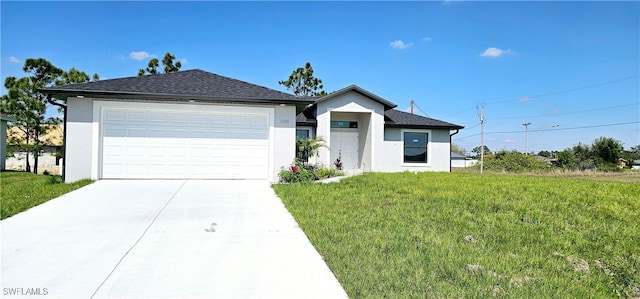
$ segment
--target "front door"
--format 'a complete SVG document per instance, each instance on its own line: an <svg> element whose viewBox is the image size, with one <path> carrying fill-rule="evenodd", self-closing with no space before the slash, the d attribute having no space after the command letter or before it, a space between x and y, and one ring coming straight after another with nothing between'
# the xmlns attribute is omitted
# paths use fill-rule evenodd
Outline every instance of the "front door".
<svg viewBox="0 0 640 299"><path fill-rule="evenodd" d="M330 136L330 155L332 166L335 166L334 162L339 158L341 159L344 170L352 170L360 168L358 163L359 157L358 151L359 147L358 136L358 131L333 131L332 129Z"/></svg>

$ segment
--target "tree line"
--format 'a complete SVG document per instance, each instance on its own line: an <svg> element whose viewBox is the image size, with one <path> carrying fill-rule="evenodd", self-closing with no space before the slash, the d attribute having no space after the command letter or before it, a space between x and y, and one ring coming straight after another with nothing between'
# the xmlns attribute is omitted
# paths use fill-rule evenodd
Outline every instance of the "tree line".
<svg viewBox="0 0 640 299"><path fill-rule="evenodd" d="M97 81L101 78L95 72L91 77L85 72L72 67L66 71L56 66L44 58L30 58L25 60L22 70L26 73L24 77L19 78L12 76L6 78L4 84L7 91L5 95L0 96L0 112L9 116L15 120L10 123L10 129L19 131L22 136L9 136L7 143L18 151L25 152L26 156L25 163L25 171L37 173L39 154L49 140L43 140L44 136L57 125L63 122L62 118L55 116L47 116L47 109L51 107L58 107L60 112L66 108L66 99L49 98L38 90L49 87L93 81ZM179 71L182 65L179 61L174 63L175 56L167 51L162 60L162 64L164 73ZM138 76L160 73L159 68L160 62L157 58L153 58L148 62L147 68L138 70ZM29 156L34 156L34 166L31 166Z"/></svg>
<svg viewBox="0 0 640 299"><path fill-rule="evenodd" d="M599 137L590 144L577 143L578 144L560 151L541 151L537 153L520 153L516 151L507 151L503 150L493 153L486 145L484 146L485 162L499 170L511 170L515 169L526 170L531 170L541 168L548 168L548 163L533 156L547 157L554 167L569 170L596 170L609 171L618 169L622 159L628 168L633 161L640 160L640 145L633 146L625 150L621 142L613 138L607 137ZM466 150L452 143L452 151L466 156ZM481 146L477 146L472 151L471 158L480 159Z"/></svg>

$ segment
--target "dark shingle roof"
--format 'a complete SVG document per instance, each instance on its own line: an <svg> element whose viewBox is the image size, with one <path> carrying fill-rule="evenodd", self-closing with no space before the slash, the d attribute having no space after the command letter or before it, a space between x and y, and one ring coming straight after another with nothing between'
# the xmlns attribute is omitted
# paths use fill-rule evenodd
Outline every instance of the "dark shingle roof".
<svg viewBox="0 0 640 299"><path fill-rule="evenodd" d="M59 86L42 89L44 93L63 98L70 96L92 96L161 99L189 99L219 101L227 100L253 102L267 102L304 104L314 102L309 99L303 99L293 95L243 81L222 76L197 69L163 74L159 74L104 80Z"/></svg>
<svg viewBox="0 0 640 299"><path fill-rule="evenodd" d="M458 125L422 116L400 111L395 109L385 111L385 127L414 128L437 128L460 129L465 127ZM315 125L317 122L315 118L307 111L297 114L296 121L298 125Z"/></svg>
<svg viewBox="0 0 640 299"><path fill-rule="evenodd" d="M435 119L409 113L394 109L385 111L385 126L392 127L415 128L440 128L461 129L465 127L458 125Z"/></svg>

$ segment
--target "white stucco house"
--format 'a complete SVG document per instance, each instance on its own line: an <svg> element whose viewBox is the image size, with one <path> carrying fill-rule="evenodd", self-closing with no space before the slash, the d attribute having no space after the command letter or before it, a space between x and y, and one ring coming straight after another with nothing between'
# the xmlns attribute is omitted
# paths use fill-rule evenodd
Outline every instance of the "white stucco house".
<svg viewBox="0 0 640 299"><path fill-rule="evenodd" d="M295 136L309 137L323 136L328 146L320 151L318 162L330 168L339 156L346 170L357 172L368 171L390 172L401 171L450 171L450 147L451 135L457 133L461 126L396 110L396 105L355 85L349 86L319 98L300 97L253 84L196 69L171 73L97 81L46 88L41 91L55 98L67 99L65 181L73 181L84 178L101 179L265 179L276 183L281 167L288 167L295 159Z"/></svg>
<svg viewBox="0 0 640 299"><path fill-rule="evenodd" d="M460 154L453 152L451 152L451 167L458 168L465 168L473 166L477 164L479 160L471 158L470 158Z"/></svg>

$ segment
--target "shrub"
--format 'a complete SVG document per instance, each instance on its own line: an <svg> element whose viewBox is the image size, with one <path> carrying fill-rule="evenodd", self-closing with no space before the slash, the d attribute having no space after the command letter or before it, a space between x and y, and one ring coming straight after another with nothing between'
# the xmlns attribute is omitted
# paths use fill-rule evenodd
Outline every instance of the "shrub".
<svg viewBox="0 0 640 299"><path fill-rule="evenodd" d="M484 161L484 169L498 171L516 172L539 171L546 171L551 169L551 167L546 161L540 160L532 156L525 155L516 151L502 151L495 153L494 157L486 158ZM475 166L479 168L479 165Z"/></svg>
<svg viewBox="0 0 640 299"><path fill-rule="evenodd" d="M558 153L557 158L557 165L562 168L565 169L573 170L577 168L578 164L578 160L576 156L573 151L569 149L566 149Z"/></svg>
<svg viewBox="0 0 640 299"><path fill-rule="evenodd" d="M331 177L342 176L343 174L342 172L332 168L319 168L315 173L317 178L327 178Z"/></svg>
<svg viewBox="0 0 640 299"><path fill-rule="evenodd" d="M280 182L285 183L296 183L311 182L315 180L315 176L314 173L304 168L298 166L294 164L295 165L287 169L283 168L281 170L279 173Z"/></svg>

